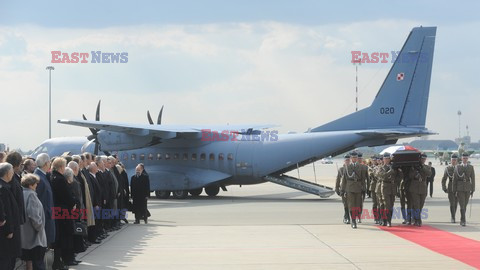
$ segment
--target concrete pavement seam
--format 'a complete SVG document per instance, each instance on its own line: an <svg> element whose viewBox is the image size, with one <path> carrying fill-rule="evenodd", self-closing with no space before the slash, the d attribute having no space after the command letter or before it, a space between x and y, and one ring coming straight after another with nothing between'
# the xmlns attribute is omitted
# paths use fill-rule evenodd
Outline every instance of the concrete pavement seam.
<svg viewBox="0 0 480 270"><path fill-rule="evenodd" d="M356 269L360 269L356 264L347 258L342 254L329 245L323 241L313 233L311 232L302 225L298 225L309 234L319 241L320 242L329 248L340 256L342 257L355 267Z"/></svg>

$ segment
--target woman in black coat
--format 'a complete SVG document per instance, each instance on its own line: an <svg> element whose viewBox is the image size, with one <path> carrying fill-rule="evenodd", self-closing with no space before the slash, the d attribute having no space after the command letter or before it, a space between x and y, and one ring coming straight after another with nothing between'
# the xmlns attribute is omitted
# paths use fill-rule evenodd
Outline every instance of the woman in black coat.
<svg viewBox="0 0 480 270"><path fill-rule="evenodd" d="M55 159L52 165L51 183L54 200L54 207L60 208L60 211L56 210L52 211L59 214L61 217L56 217L56 234L55 249L54 268L62 268L66 265L75 265L74 257L73 248L74 243L73 239L74 221L71 217L72 211L76 206L75 201L71 187L64 176L66 165L66 160L60 157ZM62 216L64 212L70 213L66 216Z"/></svg>

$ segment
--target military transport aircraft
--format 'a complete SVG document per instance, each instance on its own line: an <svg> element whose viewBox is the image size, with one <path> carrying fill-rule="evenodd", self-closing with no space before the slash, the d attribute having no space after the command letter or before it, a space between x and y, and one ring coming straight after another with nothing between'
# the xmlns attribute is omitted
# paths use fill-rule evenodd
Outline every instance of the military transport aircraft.
<svg viewBox="0 0 480 270"><path fill-rule="evenodd" d="M379 90L371 106L328 123L314 128L305 133L293 134L270 134L269 139L264 139L265 129L272 125L232 125L218 126L149 124L134 124L100 121L98 107L96 121L82 120L59 120L58 123L86 127L92 131L89 140L105 152L118 151L119 158L126 164L131 175L136 164L141 162L145 164L151 179L151 189L156 191L158 197L167 197L172 193L175 198L184 198L189 194L198 195L204 190L210 196L217 195L221 187L224 191L228 185L246 185L263 183L268 181L325 197L331 196L334 191L330 188L285 175L286 172L328 156L334 156L357 147L395 144L399 138L436 134L425 128L436 31L436 27L416 27L411 31L396 60Z"/></svg>

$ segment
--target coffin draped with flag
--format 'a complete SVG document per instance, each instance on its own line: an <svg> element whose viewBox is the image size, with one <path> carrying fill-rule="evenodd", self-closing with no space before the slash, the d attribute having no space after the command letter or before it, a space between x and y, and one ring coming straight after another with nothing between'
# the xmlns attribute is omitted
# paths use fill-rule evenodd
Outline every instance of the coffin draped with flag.
<svg viewBox="0 0 480 270"><path fill-rule="evenodd" d="M392 160L391 162L393 167L414 166L420 165L421 156L421 152L417 149L411 146L407 145L403 145L401 146L392 146L385 149L380 153L382 154L387 152L392 154Z"/></svg>

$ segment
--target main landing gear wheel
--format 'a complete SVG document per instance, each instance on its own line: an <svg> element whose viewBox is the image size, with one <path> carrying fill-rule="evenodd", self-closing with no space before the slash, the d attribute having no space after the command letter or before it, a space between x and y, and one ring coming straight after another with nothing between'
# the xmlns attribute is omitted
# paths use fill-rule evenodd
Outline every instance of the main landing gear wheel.
<svg viewBox="0 0 480 270"><path fill-rule="evenodd" d="M184 190L181 190L177 191L173 191L172 194L174 199L185 199L188 195L188 191Z"/></svg>
<svg viewBox="0 0 480 270"><path fill-rule="evenodd" d="M169 197L171 192L170 191L156 190L155 192L156 198L161 199L167 199Z"/></svg>
<svg viewBox="0 0 480 270"><path fill-rule="evenodd" d="M205 187L205 192L206 192L208 196L212 197L217 195L219 192L220 188L217 186L207 186L209 187Z"/></svg>
<svg viewBox="0 0 480 270"><path fill-rule="evenodd" d="M194 197L200 196L199 195L202 193L203 189L204 188L197 188L199 189L194 189L189 191L190 195Z"/></svg>

